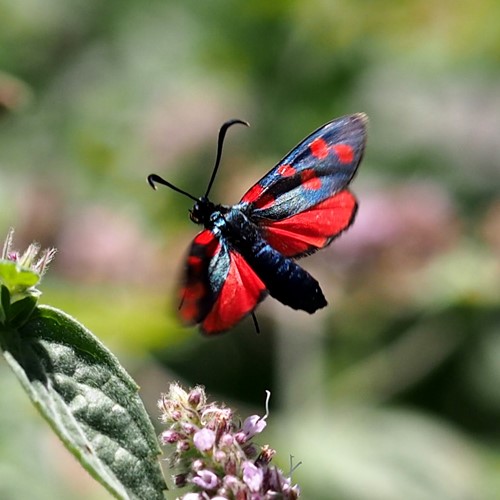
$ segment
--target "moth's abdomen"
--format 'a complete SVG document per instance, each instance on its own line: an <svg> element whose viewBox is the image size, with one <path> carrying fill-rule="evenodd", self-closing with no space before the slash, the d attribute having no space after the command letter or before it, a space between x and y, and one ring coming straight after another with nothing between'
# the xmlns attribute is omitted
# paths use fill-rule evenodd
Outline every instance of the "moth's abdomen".
<svg viewBox="0 0 500 500"><path fill-rule="evenodd" d="M282 255L263 240L254 245L254 252L250 255L244 255L249 264L264 283L270 294L272 296L284 304L295 309L303 310L309 313L313 313L318 309L325 307L327 303L319 284L311 275L292 260Z"/></svg>
<svg viewBox="0 0 500 500"><path fill-rule="evenodd" d="M265 285L270 295L289 307L312 313L328 304L318 283L311 275L292 260L284 256L268 244L263 238L259 229L239 210L234 209L225 217L226 225L225 230L229 243L241 254Z"/></svg>

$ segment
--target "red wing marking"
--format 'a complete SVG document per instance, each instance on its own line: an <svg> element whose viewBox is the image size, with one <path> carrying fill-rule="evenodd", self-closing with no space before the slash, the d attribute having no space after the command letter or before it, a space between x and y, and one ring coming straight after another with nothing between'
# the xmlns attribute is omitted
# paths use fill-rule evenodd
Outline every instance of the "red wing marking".
<svg viewBox="0 0 500 500"><path fill-rule="evenodd" d="M314 169L305 169L301 174L301 180L303 188L309 190L317 190L321 188L322 182L320 178L317 175Z"/></svg>
<svg viewBox="0 0 500 500"><path fill-rule="evenodd" d="M264 189L258 182L244 195L241 201L244 202L253 203L255 208L261 209L266 208L270 206L274 203L275 199L272 195L267 193L263 194Z"/></svg>
<svg viewBox="0 0 500 500"><path fill-rule="evenodd" d="M215 334L231 328L245 316L252 312L260 301L264 298L266 289L264 284L241 255L231 250L230 255L230 268L223 286L212 308L201 324L202 331L206 334Z"/></svg>
<svg viewBox="0 0 500 500"><path fill-rule="evenodd" d="M339 162L343 164L347 164L352 162L354 158L354 150L349 144L340 144L332 145L332 149L337 156L339 160Z"/></svg>
<svg viewBox="0 0 500 500"><path fill-rule="evenodd" d="M277 170L277 173L283 177L289 177L295 174L296 173L296 169L292 166L288 164L284 164L280 166L279 166Z"/></svg>
<svg viewBox="0 0 500 500"><path fill-rule="evenodd" d="M252 203L260 197L264 189L263 188L259 183L257 183L250 188L242 198L241 201L244 202Z"/></svg>
<svg viewBox="0 0 500 500"><path fill-rule="evenodd" d="M214 235L211 231L205 230L203 231L202 231L194 238L193 243L199 245L207 245L212 244L217 241Z"/></svg>
<svg viewBox="0 0 500 500"><path fill-rule="evenodd" d="M220 242L210 230L204 230L196 236L191 247L190 254L187 259L187 264L184 285L180 291L180 295L181 305L179 313L183 321L188 324L192 324L197 323L204 314L204 310L210 306L210 291L208 287L208 271L209 263L221 250Z"/></svg>
<svg viewBox="0 0 500 500"><path fill-rule="evenodd" d="M318 159L323 159L327 157L329 153L328 145L324 139L319 137L312 141L309 147L313 156Z"/></svg>
<svg viewBox="0 0 500 500"><path fill-rule="evenodd" d="M192 256L189 256L187 262L188 266L190 266L196 269L198 269L203 263L202 257L190 255Z"/></svg>
<svg viewBox="0 0 500 500"><path fill-rule="evenodd" d="M348 227L352 223L357 207L356 199L348 190L344 190L305 211L287 218L276 221L261 220L261 225L264 237L271 246L287 257L295 257L313 252L328 245L332 239Z"/></svg>

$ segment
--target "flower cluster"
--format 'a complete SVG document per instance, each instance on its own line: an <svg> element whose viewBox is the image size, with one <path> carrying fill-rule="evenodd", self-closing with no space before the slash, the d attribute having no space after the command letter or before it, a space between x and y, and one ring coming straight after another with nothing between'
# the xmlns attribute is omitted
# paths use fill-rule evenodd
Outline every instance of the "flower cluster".
<svg viewBox="0 0 500 500"><path fill-rule="evenodd" d="M170 385L168 394L164 394L158 404L161 412L161 421L169 427L161 435L161 442L171 448L168 464L176 471L173 477L174 485L179 488L189 486L191 491L178 498L185 500L230 500L269 500L278 498L293 500L299 497L299 488L276 467L270 464L275 451L266 445L259 447L250 440L265 428L268 415L267 405L270 393L266 405L266 414L262 417L255 415L248 417L242 424L237 422L231 409L207 402L203 387L198 386L187 392L176 383Z"/></svg>

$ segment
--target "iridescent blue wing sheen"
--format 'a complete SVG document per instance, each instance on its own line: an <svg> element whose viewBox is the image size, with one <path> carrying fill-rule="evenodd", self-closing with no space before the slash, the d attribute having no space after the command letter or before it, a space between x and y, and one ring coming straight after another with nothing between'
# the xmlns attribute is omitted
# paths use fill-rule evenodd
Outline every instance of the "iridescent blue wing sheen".
<svg viewBox="0 0 500 500"><path fill-rule="evenodd" d="M269 172L244 195L237 207L262 229L263 235L273 247L287 256L297 258L311 253L327 245L353 222L357 207L356 199L347 189L363 156L366 140L366 128L367 118L365 114L359 113L336 119L322 126L305 139L289 153Z"/></svg>

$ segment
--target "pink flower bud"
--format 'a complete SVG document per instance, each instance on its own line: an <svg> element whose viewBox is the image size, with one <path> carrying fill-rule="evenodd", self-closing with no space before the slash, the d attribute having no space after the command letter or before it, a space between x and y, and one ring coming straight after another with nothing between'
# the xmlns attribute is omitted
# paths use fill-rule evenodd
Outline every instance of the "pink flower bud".
<svg viewBox="0 0 500 500"><path fill-rule="evenodd" d="M205 428L198 431L194 434L193 440L195 445L198 450L203 451L207 451L212 448L215 442L216 435L214 431Z"/></svg>
<svg viewBox="0 0 500 500"><path fill-rule="evenodd" d="M168 431L164 431L161 435L161 441L165 444L172 444L177 442L181 439L181 435L178 432L170 430L166 430Z"/></svg>

